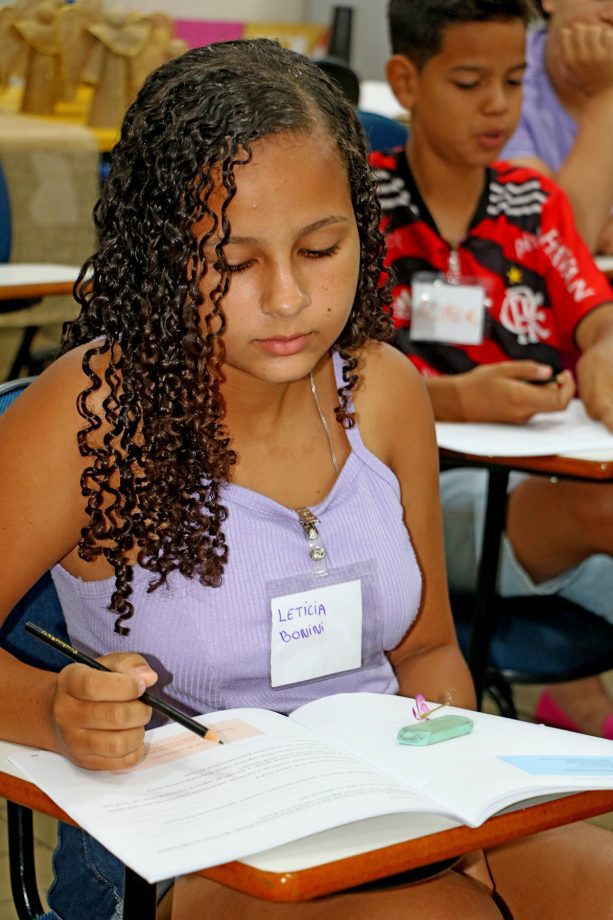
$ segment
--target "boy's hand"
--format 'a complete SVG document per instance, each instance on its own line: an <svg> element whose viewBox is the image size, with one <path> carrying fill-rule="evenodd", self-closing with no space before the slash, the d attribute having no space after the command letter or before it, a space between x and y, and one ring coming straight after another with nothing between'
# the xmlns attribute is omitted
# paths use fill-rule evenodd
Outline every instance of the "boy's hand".
<svg viewBox="0 0 613 920"><path fill-rule="evenodd" d="M82 664L70 664L59 673L51 706L51 715L60 752L81 768L96 770L119 770L135 765L145 757L144 728L151 716L151 708L139 701L138 697L157 681L157 676L143 657L134 653L113 653L97 659L114 673L99 671Z"/></svg>
<svg viewBox="0 0 613 920"><path fill-rule="evenodd" d="M560 36L560 45L561 55L570 77L577 87L588 96L594 96L609 90L613 91L613 3L611 3L612 26L599 22L578 21L561 29Z"/></svg>
<svg viewBox="0 0 613 920"><path fill-rule="evenodd" d="M577 363L577 376L581 398L589 415L602 423L613 433L613 343L607 340L596 343L585 351Z"/></svg>
<svg viewBox="0 0 613 920"><path fill-rule="evenodd" d="M460 420L478 422L499 422L524 425L535 413L560 411L567 407L575 392L575 386L571 374L565 370L553 380L551 367L531 361L507 361L494 364L479 366L466 373L456 375L452 379L456 386L460 409Z"/></svg>

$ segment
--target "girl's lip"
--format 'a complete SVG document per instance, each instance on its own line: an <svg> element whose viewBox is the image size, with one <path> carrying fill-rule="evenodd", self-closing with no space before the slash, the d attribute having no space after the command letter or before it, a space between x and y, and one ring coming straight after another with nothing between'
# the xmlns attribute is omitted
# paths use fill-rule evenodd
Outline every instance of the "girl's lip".
<svg viewBox="0 0 613 920"><path fill-rule="evenodd" d="M288 356L296 354L305 349L311 333L304 333L291 336L282 336L266 339L259 339L255 341L265 350L273 354L280 356Z"/></svg>

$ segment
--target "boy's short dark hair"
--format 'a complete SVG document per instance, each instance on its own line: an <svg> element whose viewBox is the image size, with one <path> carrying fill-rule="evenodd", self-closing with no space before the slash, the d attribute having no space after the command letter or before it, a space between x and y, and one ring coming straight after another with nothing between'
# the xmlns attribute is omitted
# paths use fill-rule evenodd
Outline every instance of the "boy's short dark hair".
<svg viewBox="0 0 613 920"><path fill-rule="evenodd" d="M520 19L527 25L534 16L535 12L532 0L390 0L388 7L388 20L392 53L406 55L420 69L427 61L441 50L443 34L447 27L454 24L500 20Z"/></svg>

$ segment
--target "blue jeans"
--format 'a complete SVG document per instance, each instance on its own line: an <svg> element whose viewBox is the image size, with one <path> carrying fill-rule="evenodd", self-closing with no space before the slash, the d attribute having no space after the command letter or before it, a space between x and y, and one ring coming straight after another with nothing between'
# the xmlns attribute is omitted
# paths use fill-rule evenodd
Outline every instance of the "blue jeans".
<svg viewBox="0 0 613 920"><path fill-rule="evenodd" d="M123 911L124 864L93 838L80 829L60 822L58 826L58 843L53 858L54 880L48 892L48 902L51 910L42 916L41 920L121 920ZM158 882L157 889L158 901L170 889L175 879Z"/></svg>
<svg viewBox="0 0 613 920"><path fill-rule="evenodd" d="M122 863L94 839L78 828L60 822L58 844L53 859L55 878L47 895L51 912L45 915L46 920L121 920L123 903L124 868Z"/></svg>

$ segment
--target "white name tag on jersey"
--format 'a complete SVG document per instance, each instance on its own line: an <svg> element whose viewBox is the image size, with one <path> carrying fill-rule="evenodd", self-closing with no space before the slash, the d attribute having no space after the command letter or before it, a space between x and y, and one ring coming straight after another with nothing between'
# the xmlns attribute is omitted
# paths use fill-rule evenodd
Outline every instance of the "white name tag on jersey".
<svg viewBox="0 0 613 920"><path fill-rule="evenodd" d="M362 665L362 592L360 579L320 586L295 593L270 598L272 621L271 646L271 687L278 687L307 681L358 668Z"/></svg>
<svg viewBox="0 0 613 920"><path fill-rule="evenodd" d="M472 345L477 345L482 342L485 310L485 289L479 285L471 284L451 284L441 279L433 281L420 281L417 276L412 283L412 310L410 332L411 339L416 341L437 342Z"/></svg>

